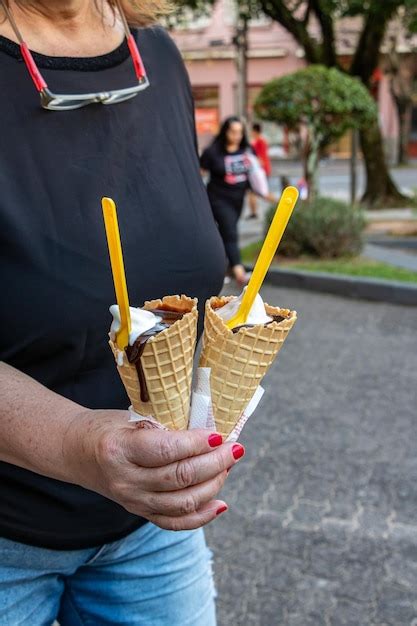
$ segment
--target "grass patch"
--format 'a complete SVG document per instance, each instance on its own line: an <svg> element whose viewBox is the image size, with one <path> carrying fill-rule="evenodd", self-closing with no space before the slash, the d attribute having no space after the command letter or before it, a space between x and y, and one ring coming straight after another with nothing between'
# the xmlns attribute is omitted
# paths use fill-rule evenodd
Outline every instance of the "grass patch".
<svg viewBox="0 0 417 626"><path fill-rule="evenodd" d="M263 241L257 241L259 242L254 242L247 245L241 249L241 255L243 263L251 264L255 261L261 249Z"/></svg>
<svg viewBox="0 0 417 626"><path fill-rule="evenodd" d="M273 265L280 268L299 269L304 271L323 272L334 274L353 276L376 278L395 281L417 283L417 273L406 269L400 268L384 263L371 260L360 256L353 258L346 258L325 260L306 257L290 260L287 258L277 258L273 261ZM244 263L251 264L255 262L261 248L262 242L256 242L249 245L242 249L242 258Z"/></svg>
<svg viewBox="0 0 417 626"><path fill-rule="evenodd" d="M353 276L377 278L388 280L417 283L417 273L406 269L393 266L385 263L359 257L354 259L294 261L293 263L279 263L280 267L286 267L308 271L323 272Z"/></svg>

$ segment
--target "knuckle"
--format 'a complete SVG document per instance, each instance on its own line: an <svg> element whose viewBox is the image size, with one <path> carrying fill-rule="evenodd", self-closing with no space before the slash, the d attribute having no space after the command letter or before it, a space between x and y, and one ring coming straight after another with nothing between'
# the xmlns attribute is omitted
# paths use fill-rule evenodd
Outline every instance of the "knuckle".
<svg viewBox="0 0 417 626"><path fill-rule="evenodd" d="M175 451L175 445L172 440L168 437L163 437L159 438L158 449L158 454L163 464L169 464L172 458Z"/></svg>
<svg viewBox="0 0 417 626"><path fill-rule="evenodd" d="M181 488L185 488L190 486L194 483L196 475L195 470L192 463L188 460L184 460L177 463L175 474L176 481L177 485Z"/></svg>
<svg viewBox="0 0 417 626"><path fill-rule="evenodd" d="M187 495L187 496L183 498L181 503L179 507L179 515L189 515L193 513L197 510L197 504L194 497L191 495Z"/></svg>

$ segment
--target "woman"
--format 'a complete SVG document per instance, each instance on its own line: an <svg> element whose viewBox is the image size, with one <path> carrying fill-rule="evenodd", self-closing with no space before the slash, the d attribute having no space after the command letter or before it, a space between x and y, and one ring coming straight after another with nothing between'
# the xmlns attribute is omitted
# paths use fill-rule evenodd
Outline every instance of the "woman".
<svg viewBox="0 0 417 626"><path fill-rule="evenodd" d="M221 287L225 266L224 252L201 179L195 145L193 106L189 82L179 52L162 28L152 25L165 8L162 1L31 0L0 0L0 84L4 86L0 106L0 244L2 293L7 297L0 310L0 534L0 624L44 625L58 618L61 626L77 624L180 625L212 626L215 621L209 554L200 528L228 508L217 496L229 469L244 452L242 445L222 444L220 435L206 431L168 432L138 429L128 424L127 399L106 341L110 320L108 308L115 300L99 198L106 194L117 200L130 295L134 305L165 294L182 293L198 297L201 304ZM123 9L134 29L132 38L123 22Z"/></svg>
<svg viewBox="0 0 417 626"><path fill-rule="evenodd" d="M243 123L238 117L232 116L224 121L219 133L208 148L203 153L200 159L200 165L203 175L209 171L210 177L207 187L211 207L223 241L230 267L238 285L243 286L247 284L249 277L242 263L238 243L237 225L241 215L246 191L250 188L249 179L249 174L251 167L251 161L254 157L253 151L249 144ZM276 198L270 193L261 196L271 202L276 202ZM265 179L265 187L267 192L267 184Z"/></svg>
<svg viewBox="0 0 417 626"><path fill-rule="evenodd" d="M231 270L235 279L241 287L248 283L248 277L242 263L238 243L237 225L242 212L245 195L249 187L249 180L248 176L250 165L246 153L251 150L242 121L237 117L231 116L224 121L218 134L209 147L205 149L200 158L200 165L203 174L209 172L210 177L207 187L210 204L222 238Z"/></svg>

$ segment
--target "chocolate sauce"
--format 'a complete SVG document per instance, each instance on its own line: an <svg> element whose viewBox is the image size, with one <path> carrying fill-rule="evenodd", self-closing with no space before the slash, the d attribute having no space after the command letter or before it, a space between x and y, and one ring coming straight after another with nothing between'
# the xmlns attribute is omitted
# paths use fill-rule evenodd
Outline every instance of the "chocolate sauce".
<svg viewBox="0 0 417 626"><path fill-rule="evenodd" d="M170 327L170 326L183 317L184 313L170 309L165 308L164 305L157 309L152 309L149 311L162 318L155 326L138 337L132 346L128 345L125 349L126 354L129 362L135 364L138 375L140 390L140 397L142 402L149 402L150 399L145 376L141 360L144 350L149 339Z"/></svg>
<svg viewBox="0 0 417 626"><path fill-rule="evenodd" d="M243 324L231 329L234 334L238 332L242 329L245 328L252 328L257 325L253 324ZM278 315L273 315L271 321L266 323L265 326L266 326L273 323L273 322L277 322L278 323L286 319L285 317Z"/></svg>
<svg viewBox="0 0 417 626"><path fill-rule="evenodd" d="M149 311L154 314L163 318L163 322L169 324L171 321L171 325L175 321L179 320L183 317L184 313L173 309L164 308L163 304L160 308L154 309L150 309Z"/></svg>

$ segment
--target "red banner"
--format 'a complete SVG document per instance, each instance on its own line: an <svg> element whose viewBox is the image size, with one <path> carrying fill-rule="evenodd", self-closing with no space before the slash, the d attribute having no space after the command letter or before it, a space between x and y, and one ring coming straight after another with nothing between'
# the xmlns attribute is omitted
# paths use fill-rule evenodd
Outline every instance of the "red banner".
<svg viewBox="0 0 417 626"><path fill-rule="evenodd" d="M219 127L219 116L217 108L195 108L196 129L198 135L207 134L211 134L213 135L217 134Z"/></svg>

